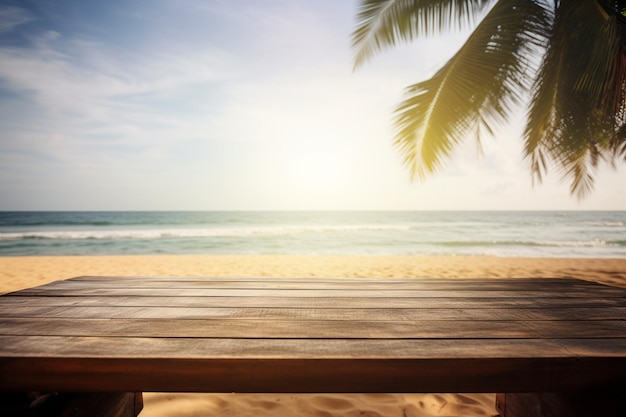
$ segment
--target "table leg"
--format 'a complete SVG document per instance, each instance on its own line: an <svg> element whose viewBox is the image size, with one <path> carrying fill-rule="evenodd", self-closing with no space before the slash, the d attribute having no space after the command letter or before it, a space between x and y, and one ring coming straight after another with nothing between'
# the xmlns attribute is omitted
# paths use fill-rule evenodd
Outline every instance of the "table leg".
<svg viewBox="0 0 626 417"><path fill-rule="evenodd" d="M558 393L501 393L496 395L496 408L501 417L622 417L626 416L626 391L618 392L602 391L600 392Z"/></svg>
<svg viewBox="0 0 626 417"><path fill-rule="evenodd" d="M0 393L0 415L4 416L27 417L136 417L143 408L142 392L105 392L103 393L56 393L52 394L32 393Z"/></svg>

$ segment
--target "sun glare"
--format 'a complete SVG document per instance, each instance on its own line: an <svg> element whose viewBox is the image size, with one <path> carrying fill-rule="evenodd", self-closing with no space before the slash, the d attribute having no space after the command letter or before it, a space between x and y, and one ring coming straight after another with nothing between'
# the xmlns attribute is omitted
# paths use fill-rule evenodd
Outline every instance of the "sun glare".
<svg viewBox="0 0 626 417"><path fill-rule="evenodd" d="M290 163L289 172L292 177L291 180L299 186L312 188L325 187L331 187L341 181L344 175L346 162L343 158L343 154L338 152L330 147L323 146L317 147L308 147L301 149L290 158L289 165Z"/></svg>
<svg viewBox="0 0 626 417"><path fill-rule="evenodd" d="M304 185L315 186L329 186L336 182L340 179L342 172L342 167L341 162L336 156L325 154L320 152L316 152L306 155L302 155L294 169L294 179Z"/></svg>

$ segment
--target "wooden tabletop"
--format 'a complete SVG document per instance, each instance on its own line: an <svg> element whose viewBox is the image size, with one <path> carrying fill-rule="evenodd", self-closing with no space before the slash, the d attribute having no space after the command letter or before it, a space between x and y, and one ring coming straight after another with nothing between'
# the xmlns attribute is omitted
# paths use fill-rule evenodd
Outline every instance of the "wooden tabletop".
<svg viewBox="0 0 626 417"><path fill-rule="evenodd" d="M80 277L0 296L0 390L7 391L343 392L550 392L596 388L626 381L626 290L573 279L330 279L111 277Z"/></svg>

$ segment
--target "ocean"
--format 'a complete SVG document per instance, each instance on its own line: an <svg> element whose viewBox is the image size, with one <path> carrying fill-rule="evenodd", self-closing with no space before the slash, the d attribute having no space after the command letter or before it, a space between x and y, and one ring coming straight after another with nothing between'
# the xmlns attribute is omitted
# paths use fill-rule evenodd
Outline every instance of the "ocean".
<svg viewBox="0 0 626 417"><path fill-rule="evenodd" d="M282 254L305 255L420 255L549 257L626 258L626 211L551 211L547 212L471 211L340 211L246 212L240 211L164 212L114 212L0 212L0 256L158 254Z"/></svg>

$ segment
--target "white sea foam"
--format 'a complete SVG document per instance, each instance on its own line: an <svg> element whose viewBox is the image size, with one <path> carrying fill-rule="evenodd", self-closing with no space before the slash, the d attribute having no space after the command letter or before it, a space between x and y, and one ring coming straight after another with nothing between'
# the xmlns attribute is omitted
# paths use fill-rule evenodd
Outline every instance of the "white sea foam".
<svg viewBox="0 0 626 417"><path fill-rule="evenodd" d="M501 241L496 240L490 241L460 241L444 242L430 241L425 243L433 244L435 245L440 244L445 246L460 247L505 247L520 246L555 247L567 247L571 248L594 247L619 246L618 242L611 242L600 239L592 239L594 240L578 241L570 241L548 240L543 241L537 240L523 240Z"/></svg>
<svg viewBox="0 0 626 417"><path fill-rule="evenodd" d="M622 227L624 226L624 222L618 221L598 221L596 222L582 222L582 224L587 226L604 227Z"/></svg>
<svg viewBox="0 0 626 417"><path fill-rule="evenodd" d="M604 240L596 239L585 241L538 241L532 242L539 246L544 246L567 247L573 248L592 247L605 247L610 245L610 243Z"/></svg>
<svg viewBox="0 0 626 417"><path fill-rule="evenodd" d="M146 239L179 238L226 237L275 236L285 236L312 233L352 232L367 231L381 232L388 231L402 231L409 230L410 226L396 225L382 225L365 224L361 225L296 225L245 227L237 227L229 228L225 227L209 228L169 229L165 228L161 229L93 230L72 230L19 232L0 233L0 240L33 239L65 239L69 240L88 239Z"/></svg>

